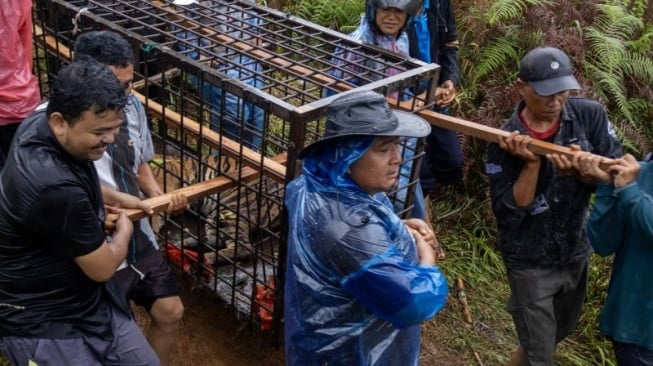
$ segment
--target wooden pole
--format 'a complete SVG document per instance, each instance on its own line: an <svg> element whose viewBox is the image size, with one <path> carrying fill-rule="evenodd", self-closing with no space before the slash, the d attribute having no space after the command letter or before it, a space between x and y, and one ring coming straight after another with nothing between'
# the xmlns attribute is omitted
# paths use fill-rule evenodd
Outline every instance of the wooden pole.
<svg viewBox="0 0 653 366"><path fill-rule="evenodd" d="M224 191L237 185L240 177L240 182L251 183L260 177L260 172L249 167L243 167L241 170L229 173L225 176L221 176L184 187L178 189L164 194L160 196L150 198L143 200L146 203L154 210L153 214L164 212L167 208L173 196L179 194L185 195L188 201L191 202L212 194ZM140 219L149 215L145 211L138 209L128 209L124 211L132 221ZM281 154L272 158L276 162L286 162L286 154Z"/></svg>

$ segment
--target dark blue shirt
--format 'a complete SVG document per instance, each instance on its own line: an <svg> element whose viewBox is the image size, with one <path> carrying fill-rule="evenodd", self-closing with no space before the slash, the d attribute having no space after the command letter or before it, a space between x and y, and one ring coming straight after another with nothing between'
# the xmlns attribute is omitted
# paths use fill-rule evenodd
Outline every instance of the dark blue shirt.
<svg viewBox="0 0 653 366"><path fill-rule="evenodd" d="M490 143L486 171L489 179L493 210L497 220L498 238L499 246L506 266L511 269L544 268L575 263L587 258L589 251L589 243L583 226L587 216L590 197L595 187L584 183L571 176L564 175L544 158L542 158L534 200L528 207L518 207L514 198L513 187L518 178L523 166L523 160L499 148L498 144ZM565 104L561 113L560 126L550 142L560 145L568 146L572 143L581 146L582 150L608 157L618 157L622 155L621 146L613 130L607 115L600 104L592 100L580 98L569 98ZM523 135L528 133L519 118L519 113L525 106L522 101L510 119L502 128L505 132L519 130Z"/></svg>

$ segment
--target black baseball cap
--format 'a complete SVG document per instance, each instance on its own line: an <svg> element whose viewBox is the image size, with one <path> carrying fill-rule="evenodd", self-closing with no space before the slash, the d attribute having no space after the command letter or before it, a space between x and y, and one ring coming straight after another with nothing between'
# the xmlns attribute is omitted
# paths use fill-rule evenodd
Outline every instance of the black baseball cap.
<svg viewBox="0 0 653 366"><path fill-rule="evenodd" d="M388 136L411 137L423 137L430 133L431 127L425 120L411 113L391 109L384 96L374 91L353 91L336 98L327 108L327 119L323 137L317 141L305 147L299 154L300 159L337 138L348 136Z"/></svg>
<svg viewBox="0 0 653 366"><path fill-rule="evenodd" d="M534 89L536 93L542 96L547 96L559 93L567 90L580 89L580 85L574 77L569 57L562 51L556 48L543 46L534 49L528 52L523 58L520 63L519 74L519 79L525 82Z"/></svg>

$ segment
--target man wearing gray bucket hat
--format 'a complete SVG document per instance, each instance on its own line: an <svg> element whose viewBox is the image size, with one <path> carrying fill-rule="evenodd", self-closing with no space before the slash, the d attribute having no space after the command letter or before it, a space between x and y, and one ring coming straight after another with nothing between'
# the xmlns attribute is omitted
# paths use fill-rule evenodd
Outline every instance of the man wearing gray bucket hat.
<svg viewBox="0 0 653 366"><path fill-rule="evenodd" d="M511 293L507 306L516 326L520 346L508 365L552 365L556 344L566 337L576 326L586 294L589 245L583 222L587 216L590 197L596 185L579 165L578 158L571 161L563 156L554 155L543 158L528 150L528 144L535 138L608 157L622 156L622 150L607 115L599 103L583 98L569 98L569 91L581 87L573 75L570 59L563 51L552 47L538 47L527 53L522 60L516 85L523 98L510 119L501 129L513 132L507 137L499 135L499 143L489 144L486 171L489 178L493 210L496 217L499 247L506 267Z"/></svg>
<svg viewBox="0 0 653 366"><path fill-rule="evenodd" d="M434 316L444 304L448 289L445 279L435 265L434 236L423 220L413 219L402 221L395 213L385 193L396 185L401 163L399 136L422 137L429 133L430 127L424 120L412 114L391 110L383 96L375 92L357 91L340 96L328 107L326 129L323 138L305 148L300 155L304 159L303 174L287 186L286 203L289 214L288 249L284 303L286 365L326 364L359 365L418 365L420 345L420 323Z"/></svg>

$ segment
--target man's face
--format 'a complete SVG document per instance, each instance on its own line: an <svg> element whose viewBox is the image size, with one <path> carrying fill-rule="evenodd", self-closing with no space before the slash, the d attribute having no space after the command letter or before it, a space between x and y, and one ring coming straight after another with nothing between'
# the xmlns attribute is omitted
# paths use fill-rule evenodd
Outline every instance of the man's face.
<svg viewBox="0 0 653 366"><path fill-rule="evenodd" d="M76 123L72 125L58 112L53 113L50 117L49 123L57 139L62 146L68 153L76 158L89 161L99 159L106 150L109 144L113 143L116 136L122 124L123 120L124 111L121 109L117 111L113 110L108 110L98 114L91 110L84 111Z"/></svg>
<svg viewBox="0 0 653 366"><path fill-rule="evenodd" d="M526 104L526 107L531 115L538 121L556 121L560 116L560 114L565 103L569 96L569 91L565 91L548 96L542 96L536 93L534 89L523 81L518 80L517 84Z"/></svg>
<svg viewBox="0 0 653 366"><path fill-rule="evenodd" d="M378 8L376 11L375 21L377 26L383 34L396 37L398 36L401 29L404 25L406 21L407 17L407 13L397 8L386 7L388 8Z"/></svg>
<svg viewBox="0 0 653 366"><path fill-rule="evenodd" d="M117 67L108 65L108 67L114 74L123 86L127 95L131 95L134 76L134 69L133 65L128 65L125 67Z"/></svg>
<svg viewBox="0 0 653 366"><path fill-rule="evenodd" d="M398 137L377 137L370 148L361 158L351 165L349 173L353 181L359 185L364 191L370 195L391 190L395 185L397 181L399 172L399 165L401 162L401 157Z"/></svg>

